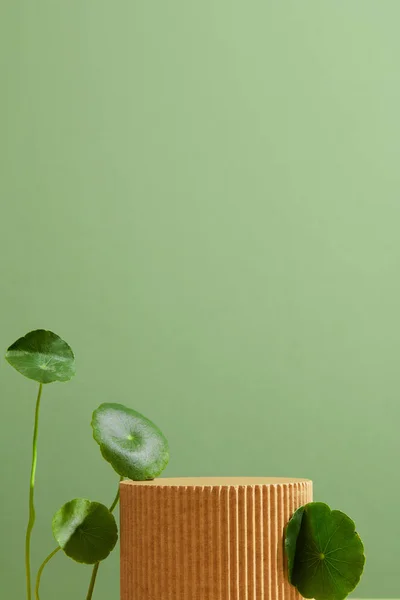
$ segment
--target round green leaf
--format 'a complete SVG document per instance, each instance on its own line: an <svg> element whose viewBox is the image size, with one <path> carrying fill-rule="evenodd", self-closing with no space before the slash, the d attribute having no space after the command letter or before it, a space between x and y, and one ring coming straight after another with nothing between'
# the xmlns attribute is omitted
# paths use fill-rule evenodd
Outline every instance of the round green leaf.
<svg viewBox="0 0 400 600"><path fill-rule="evenodd" d="M304 598L313 598L317 600L343 600L358 584L363 571L365 560L363 543L355 530L355 524L345 513L336 510L332 510L324 503L314 502L300 508L293 516L286 529L285 548L288 560L289 581L295 586Z"/></svg>
<svg viewBox="0 0 400 600"><path fill-rule="evenodd" d="M104 560L114 548L118 539L118 532L115 519L106 506L96 502L92 502L86 499L79 498L66 503L54 516L52 523L53 534L56 540L67 556L80 563L93 564Z"/></svg>
<svg viewBox="0 0 400 600"><path fill-rule="evenodd" d="M43 384L50 383L56 381L67 381L72 378L75 373L75 361L73 352L69 345L57 335L50 331L40 329L31 332L19 339L9 347L6 353L6 360L18 371L26 377Z"/></svg>
<svg viewBox="0 0 400 600"><path fill-rule="evenodd" d="M155 479L164 469L169 462L169 453L168 442L156 425L139 413L120 404L104 403L93 414L92 425L94 438L99 445L103 456L120 476L138 481Z"/></svg>

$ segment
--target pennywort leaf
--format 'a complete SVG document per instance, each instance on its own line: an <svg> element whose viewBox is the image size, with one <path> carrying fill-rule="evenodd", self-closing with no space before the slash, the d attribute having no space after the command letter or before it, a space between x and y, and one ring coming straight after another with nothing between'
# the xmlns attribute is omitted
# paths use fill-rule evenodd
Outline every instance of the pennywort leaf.
<svg viewBox="0 0 400 600"><path fill-rule="evenodd" d="M337 510L332 510L325 503L314 502L306 505L295 512L286 529L285 548L288 560L288 570L289 580L298 590L304 598L313 598L317 600L343 600L358 584L363 571L365 560L363 543L355 530L355 523L345 514Z"/></svg>
<svg viewBox="0 0 400 600"><path fill-rule="evenodd" d="M57 335L50 331L40 329L31 332L20 338L9 347L6 353L6 360L19 372L26 377L42 384L45 384L57 381L65 382L71 379L75 373L75 360L73 351L68 344Z"/></svg>
<svg viewBox="0 0 400 600"><path fill-rule="evenodd" d="M106 403L94 411L92 421L93 434L94 438L99 445L103 456L120 476L139 481L152 479L158 476L165 468L169 460L169 448L166 438L156 425L139 413L120 404Z"/></svg>
<svg viewBox="0 0 400 600"><path fill-rule="evenodd" d="M83 498L77 498L67 503L58 510L53 519L52 526L53 534L57 542L67 556L80 563L94 564L107 558L116 545L118 538L118 531L115 519L106 506L97 502L92 502Z"/></svg>

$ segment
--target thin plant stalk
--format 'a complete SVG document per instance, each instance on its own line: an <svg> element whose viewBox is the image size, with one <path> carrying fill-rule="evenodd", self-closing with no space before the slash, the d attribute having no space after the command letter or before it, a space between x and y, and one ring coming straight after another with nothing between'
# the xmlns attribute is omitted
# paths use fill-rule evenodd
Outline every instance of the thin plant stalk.
<svg viewBox="0 0 400 600"><path fill-rule="evenodd" d="M86 600L91 600L92 598L93 593L96 581L98 571L100 564L99 562L95 564L93 569L90 583Z"/></svg>
<svg viewBox="0 0 400 600"><path fill-rule="evenodd" d="M26 532L25 555L26 580L27 594L27 600L31 600L32 596L30 551L32 531L34 527L36 517L35 510L34 499L35 481L37 461L37 446L39 423L40 404L43 386L41 382L39 386L36 404L33 439L32 462L30 480L29 499L29 518Z"/></svg>
<svg viewBox="0 0 400 600"><path fill-rule="evenodd" d="M58 547L50 553L43 562L38 571L37 576L35 590L35 600L40 600L39 593L41 578L44 569L47 564L61 549L62 548Z"/></svg>
<svg viewBox="0 0 400 600"><path fill-rule="evenodd" d="M93 569L90 583L88 591L86 598L86 600L92 600L93 593L100 564L99 562L94 565ZM120 497L120 492L119 487L118 485L118 490L113 502L108 510L112 513L116 507L119 501ZM120 481L124 480L121 476Z"/></svg>
<svg viewBox="0 0 400 600"><path fill-rule="evenodd" d="M115 509L119 501L120 497L120 493L119 486L116 495L112 504L109 509L110 512L112 513ZM122 477L121 480L119 481L122 481Z"/></svg>

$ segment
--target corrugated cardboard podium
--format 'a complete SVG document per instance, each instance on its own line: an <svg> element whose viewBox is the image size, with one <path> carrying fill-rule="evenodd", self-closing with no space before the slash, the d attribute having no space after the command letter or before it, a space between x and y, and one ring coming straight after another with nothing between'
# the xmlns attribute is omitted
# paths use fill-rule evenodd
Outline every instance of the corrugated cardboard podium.
<svg viewBox="0 0 400 600"><path fill-rule="evenodd" d="M298 600L301 596L287 581L283 544L284 528L297 507L312 501L312 482L304 479L274 478L204 478L170 479L166 478L147 482L121 482L121 600Z"/></svg>

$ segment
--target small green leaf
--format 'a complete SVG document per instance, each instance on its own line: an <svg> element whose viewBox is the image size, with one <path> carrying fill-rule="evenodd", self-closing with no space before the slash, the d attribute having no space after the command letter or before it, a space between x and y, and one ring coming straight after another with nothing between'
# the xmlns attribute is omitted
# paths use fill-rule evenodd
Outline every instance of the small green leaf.
<svg viewBox="0 0 400 600"><path fill-rule="evenodd" d="M80 563L94 564L105 559L115 547L118 539L118 531L115 519L106 506L96 502L92 502L86 499L79 498L66 503L53 517L52 528L54 537L67 556Z"/></svg>
<svg viewBox="0 0 400 600"><path fill-rule="evenodd" d="M59 381L65 382L71 379L75 373L75 361L73 352L69 345L53 332L39 329L31 332L19 339L9 347L6 353L6 360L18 371L27 378L31 379L43 384Z"/></svg>
<svg viewBox="0 0 400 600"><path fill-rule="evenodd" d="M362 542L355 530L355 524L348 516L338 510L332 510L324 503L314 502L300 508L293 516L287 527L285 541L285 548L288 560L289 580L304 598L313 598L317 600L343 600L358 584L362 574L365 562L364 549Z"/></svg>
<svg viewBox="0 0 400 600"><path fill-rule="evenodd" d="M103 456L112 466L119 475L137 481L154 479L163 471L169 461L169 453L168 442L156 425L139 413L120 404L105 403L94 411L92 421L93 434L94 438L99 445Z"/></svg>

